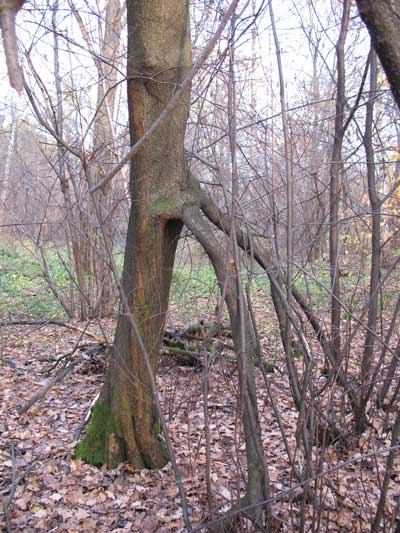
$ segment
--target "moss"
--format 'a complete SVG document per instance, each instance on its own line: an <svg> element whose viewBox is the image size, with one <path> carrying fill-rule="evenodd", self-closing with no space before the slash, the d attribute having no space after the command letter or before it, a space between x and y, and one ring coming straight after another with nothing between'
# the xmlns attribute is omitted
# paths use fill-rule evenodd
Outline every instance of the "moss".
<svg viewBox="0 0 400 533"><path fill-rule="evenodd" d="M93 411L91 419L85 436L78 446L75 453L75 458L83 460L94 465L99 466L108 462L108 439L113 426L111 409L106 403L98 401Z"/></svg>
<svg viewBox="0 0 400 533"><path fill-rule="evenodd" d="M271 361L263 361L262 364L266 373L275 373L275 372L277 369L277 367L275 363Z"/></svg>
<svg viewBox="0 0 400 533"><path fill-rule="evenodd" d="M147 468L154 469L160 469L162 468L169 462L170 458L166 445L162 440L159 444L160 448L160 459L157 463L152 462Z"/></svg>
<svg viewBox="0 0 400 533"><path fill-rule="evenodd" d="M160 447L161 465L162 466L157 467L156 465L156 468L163 467L170 459L170 458L167 446L165 441L162 436L162 426L160 421L158 417L155 419L154 428L155 433L157 436L157 442Z"/></svg>
<svg viewBox="0 0 400 533"><path fill-rule="evenodd" d="M154 430L156 434L156 435L160 435L162 431L162 428L160 420L157 417L154 424Z"/></svg>
<svg viewBox="0 0 400 533"><path fill-rule="evenodd" d="M160 191L153 196L150 206L150 212L151 216L155 217L159 216L178 217L177 208L177 202L175 197L171 195L166 191Z"/></svg>
<svg viewBox="0 0 400 533"><path fill-rule="evenodd" d="M112 468L116 466L127 459L127 452L122 438L120 428L118 429L118 420L115 419L109 406L107 403L98 401L93 411L86 435L76 448L75 455L75 459L81 459L88 463L98 466L105 464ZM149 443L149 454L143 450L138 458L138 467L142 466L149 469L157 469L162 467L168 462L169 458L165 444L160 438L155 436L153 441ZM161 432L161 425L158 419L154 421L153 431L153 435L159 435Z"/></svg>

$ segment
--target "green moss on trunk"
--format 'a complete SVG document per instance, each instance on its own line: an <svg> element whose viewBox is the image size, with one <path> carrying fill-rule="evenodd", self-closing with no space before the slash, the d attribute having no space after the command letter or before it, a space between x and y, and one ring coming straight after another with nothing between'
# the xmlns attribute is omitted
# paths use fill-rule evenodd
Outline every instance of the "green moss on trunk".
<svg viewBox="0 0 400 533"><path fill-rule="evenodd" d="M86 435L78 446L75 453L75 457L83 460L91 464L98 466L109 463L109 448L111 442L113 448L118 447L117 443L119 440L115 431L115 423L113 419L111 408L104 402L98 401L93 411ZM121 457L122 462L125 458Z"/></svg>
<svg viewBox="0 0 400 533"><path fill-rule="evenodd" d="M121 431L120 422L106 402L98 401L94 408L86 434L76 449L75 458L97 466L105 464L112 468L125 461L129 462L138 468L146 468L150 469L161 468L168 462L169 458L165 445L159 438L161 431L161 426L158 418L154 423L154 432L151 439L140 443L142 449L137 449L135 438L129 442L125 441ZM136 424L132 417L132 429Z"/></svg>

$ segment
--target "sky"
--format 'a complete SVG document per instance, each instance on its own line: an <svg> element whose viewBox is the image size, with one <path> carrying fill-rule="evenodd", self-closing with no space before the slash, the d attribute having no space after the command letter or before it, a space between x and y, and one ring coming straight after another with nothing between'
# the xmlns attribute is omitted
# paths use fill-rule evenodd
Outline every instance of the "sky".
<svg viewBox="0 0 400 533"><path fill-rule="evenodd" d="M322 0L278 1L274 0L274 8L284 66L284 71L289 103L297 104L301 90L307 90L312 71L310 50L304 33L311 31L310 38L321 42L320 49L321 55L332 70L334 58L334 45L340 19L340 2L334 0L328 3ZM96 74L92 59L85 49L78 26L71 15L66 1L61 0L56 24L61 36L59 41L61 50L74 52L62 54L61 68L66 89L70 91L70 98L73 98L73 88L84 88L86 105L93 108L96 97ZM31 59L39 75L50 94L54 86L53 65L53 37L51 31L51 16L48 9L45 17L40 10L33 11L29 1L18 15L18 26L17 30L21 51L29 50ZM257 67L255 75L258 87L257 102L259 112L263 112L269 103L265 87L267 83L277 97L279 91L275 52L266 0L263 15L257 22ZM19 98L16 92L11 89L7 81L4 53L1 46L0 53L0 113L6 107L17 106L20 113L29 115L29 108L25 97ZM90 2L83 2L80 11L88 26L95 35L98 28L98 17L90 6ZM250 56L252 52L251 29L238 41L237 58ZM201 45L218 22L211 11L210 21L214 20L214 24L199 36L195 46ZM366 54L365 35L358 38L361 44L360 49L356 54ZM263 5L263 0L255 0L255 12ZM246 18L237 30L247 26L250 18ZM204 19L205 13L197 11L197 15ZM24 68L25 75L29 78L29 68ZM250 6L246 14L251 15Z"/></svg>

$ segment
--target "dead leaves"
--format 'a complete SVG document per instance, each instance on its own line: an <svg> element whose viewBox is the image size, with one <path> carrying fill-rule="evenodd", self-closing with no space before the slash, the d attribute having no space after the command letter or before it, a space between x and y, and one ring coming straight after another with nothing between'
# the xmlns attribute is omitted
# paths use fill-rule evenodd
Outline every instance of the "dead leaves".
<svg viewBox="0 0 400 533"><path fill-rule="evenodd" d="M16 450L15 465L17 476L32 468L16 489L10 510L10 517L14 531L110 532L138 532L143 533L184 531L179 496L170 466L158 472L144 470L139 472L124 464L115 470L99 469L72 459L74 433L92 400L100 389L102 376L89 372L82 376L76 368L25 416L17 415L17 407L24 404L47 380L42 373L48 362L38 359L68 352L76 341L75 333L57 332L53 328L24 340L10 339L17 348L4 347L8 357L16 367L0 366L0 413L0 494L6 498L10 487L12 468L9 443L14 442ZM206 454L201 374L188 369L164 366L159 376L159 387L185 487L193 524L199 523L207 515L207 497L205 487ZM234 364L222 360L210 372L209 418L211 435L211 477L214 505L226 509L245 493L245 453L240 421L236 418L237 380ZM361 461L325 478L317 487L322 522L329 531L369 531L371 510L379 499L379 481L384 473L385 457L379 457L366 461ZM260 375L258 375L259 404L264 446L273 495L284 494L295 482L279 429ZM297 462L295 433L297 418L285 372L278 372L269 379L282 418L291 452ZM389 421L376 417L359 442L359 453L372 451L390 442ZM282 531L292 531L299 503L287 499L276 502L274 509L283 521ZM394 513L399 484L399 465L397 461L389 492L387 513ZM340 450L328 448L321 464L323 469L333 467L345 458ZM307 507L307 521L312 519L312 505Z"/></svg>

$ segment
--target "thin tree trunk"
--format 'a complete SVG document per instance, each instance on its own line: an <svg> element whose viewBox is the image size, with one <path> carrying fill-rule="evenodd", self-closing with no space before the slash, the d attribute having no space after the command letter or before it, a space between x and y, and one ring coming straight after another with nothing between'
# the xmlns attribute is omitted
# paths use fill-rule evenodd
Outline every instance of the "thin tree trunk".
<svg viewBox="0 0 400 533"><path fill-rule="evenodd" d="M386 397L393 379L395 371L400 360L400 342L398 342L387 371L384 375L382 381L382 385L378 395L377 405L380 408L384 407ZM383 364L384 364L386 353L396 326L397 319L400 312L400 296L398 296L394 312L393 313L388 331L386 335L384 344L383 344L379 361L375 368L371 381L374 382L378 375ZM372 386L371 382L370 388Z"/></svg>
<svg viewBox="0 0 400 533"><path fill-rule="evenodd" d="M269 10L275 46L277 61L279 79L280 97L280 103L284 141L285 166L286 174L286 208L287 212L286 237L286 285L287 305L291 311L293 307L292 281L293 273L293 183L292 159L288 120L286 108L287 107L285 85L279 38L276 27L272 3L269 3ZM295 402L299 412L304 400L300 395L299 382L296 369L292 357L292 325L286 313L285 313L275 286L271 290L272 298L279 322L290 380L290 384Z"/></svg>
<svg viewBox="0 0 400 533"><path fill-rule="evenodd" d="M366 114L365 133L363 139L367 164L368 192L371 209L371 248L371 261L368 318L363 355L361 366L361 394L359 407L356 414L356 429L359 434L363 433L366 427L367 420L365 411L369 398L371 371L373 359L378 310L379 294L381 247L381 205L377 189L373 142L374 109L377 87L377 59L375 51L371 48L370 55L370 79L369 98L366 108Z"/></svg>
<svg viewBox="0 0 400 533"><path fill-rule="evenodd" d="M240 316L239 305L240 297L244 305L243 294L239 295L235 274L228 271L226 258L223 253L223 248L213 232L213 228L206 221L198 207L186 208L184 215L184 222L204 248L213 265L221 291L225 298L231 323L233 341L239 358L239 385L242 396L243 412L243 421L245 437L247 466L248 472L245 498L240 504L244 506L256 504L269 498L270 491L268 471L265 463L261 435L261 429L257 404L254 366L257 350L257 345L255 341L250 318L247 308L243 309L244 315ZM259 527L263 524L264 505L254 507L249 514ZM223 531L232 531L233 524L229 523L223 526ZM267 508L267 522L270 509Z"/></svg>
<svg viewBox="0 0 400 533"><path fill-rule="evenodd" d="M282 64L280 46L277 30L276 28L272 2L269 2L269 9L277 59L280 93L280 100L282 123L284 138L285 167L286 171L286 201L287 217L286 240L286 282L287 298L289 306L291 307L292 298L293 244L293 188L292 159L290 143L289 128L286 107L287 106L286 99L285 83ZM286 326L285 337L286 335L285 350L288 358L291 358L291 353L292 349L291 342L291 328L290 321L286 319Z"/></svg>
<svg viewBox="0 0 400 533"><path fill-rule="evenodd" d="M219 284L221 288L225 285L227 289L225 298L232 327L232 336L238 359L240 400L243 408L243 423L245 435L247 467L248 472L246 492L246 504L253 504L268 499L270 495L268 471L265 464L261 435L261 429L257 404L257 399L254 366L257 357L258 345L256 341L248 308L245 302L241 276L241 260L236 235L237 225L236 221L237 205L239 201L239 188L237 162L236 86L235 71L235 29L236 19L233 15L231 23L231 33L229 47L229 71L228 104L229 137L231 164L232 186L232 201L230 209L231 230L229 247L232 251L231 276L227 279L227 270L225 265L212 254L214 266ZM264 511L264 505L256 506L252 513L257 527L265 526ZM266 521L269 525L270 511L267 506Z"/></svg>
<svg viewBox="0 0 400 533"><path fill-rule="evenodd" d="M4 163L3 177L1 182L0 195L0 199L1 221L5 224L6 214L6 205L7 199L9 192L11 168L12 164L13 156L15 152L17 136L17 110L15 106L13 100L12 96L11 103L12 116L11 129L7 147L7 151Z"/></svg>
<svg viewBox="0 0 400 533"><path fill-rule="evenodd" d="M344 133L345 85L345 66L344 47L348 28L351 0L344 0L340 33L336 46L337 70L337 87L335 117L334 140L330 168L329 235L329 251L331 286L332 295L331 304L331 351L336 362L339 363L341 356L341 318L339 264L339 209L341 185L342 165L342 148Z"/></svg>
<svg viewBox="0 0 400 533"><path fill-rule="evenodd" d="M394 465L395 455L400 451L397 449L391 449L388 455L384 477L381 489L380 497L377 508L376 514L373 522L371 526L371 533L377 533L381 531L380 524L384 513L385 503L387 500L387 495ZM392 427L392 436L390 446L392 448L399 444L400 430L400 409L397 413L396 418ZM397 524L396 532L398 529L399 525Z"/></svg>
<svg viewBox="0 0 400 533"><path fill-rule="evenodd" d="M119 0L107 0L105 12L104 34L100 36L100 54L98 55L96 48L81 16L73 1L69 0L69 4L80 28L84 40L94 59L98 78L97 101L96 112L93 119L93 133L92 148L93 160L89 165L85 160L83 170L90 189L102 180L116 160L115 145L115 137L113 123L118 68L120 61L119 57L122 16L122 9ZM113 201L111 191L111 182L105 187L96 193L96 202L99 207L103 231L101 236L96 225L95 215L90 213L90 208L86 205L86 216L87 220L83 221L80 246L84 272L88 280L85 294L87 301L87 318L94 316L106 316L112 314L116 298L116 290L112 280L112 271L106 255L104 239L107 239L107 247L113 249L113 232L112 221Z"/></svg>
<svg viewBox="0 0 400 533"><path fill-rule="evenodd" d="M114 163L116 157L115 148L115 134L113 124L115 105L117 74L120 61L119 57L122 16L122 10L119 0L107 0L104 33L101 45L101 59L96 61L98 73L98 87L96 115L93 126L93 153L96 153L96 163L89 176L89 184L91 188L104 177ZM93 280L92 301L96 316L106 316L112 314L115 301L115 287L112 281L112 272L105 251L103 240L106 237L110 249L113 249L113 222L112 217L113 205L111 183L97 193L97 201L101 211L103 230L103 237L93 228L92 250L93 262L89 265L89 271Z"/></svg>
<svg viewBox="0 0 400 533"><path fill-rule="evenodd" d="M59 48L59 35L56 30L57 26L57 18L59 7L59 1L55 0L53 7L52 21L54 45L54 71L56 91L56 112L54 128L57 134L57 158L56 171L64 201L66 222L66 237L67 241L71 241L72 257L80 299L80 318L85 318L87 305L86 296L86 281L84 275L82 256L80 252L80 247L79 230L76 226L76 222L73 218L74 211L70 191L69 182L66 171L66 150L62 143L64 128L64 118L63 99L61 83ZM44 276L48 283L50 288L66 312L72 318L76 313L74 298L71 298L69 302L62 296L52 275L49 269L44 248L40 244L38 238L37 253L43 272ZM71 294L75 293L74 280L70 279L72 289Z"/></svg>

